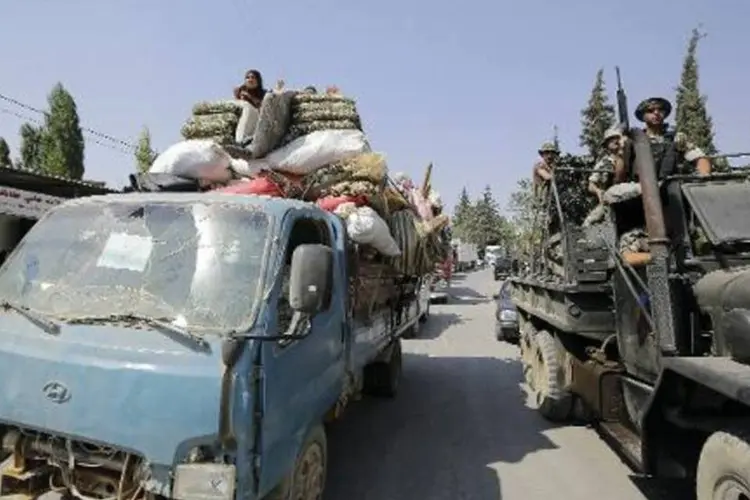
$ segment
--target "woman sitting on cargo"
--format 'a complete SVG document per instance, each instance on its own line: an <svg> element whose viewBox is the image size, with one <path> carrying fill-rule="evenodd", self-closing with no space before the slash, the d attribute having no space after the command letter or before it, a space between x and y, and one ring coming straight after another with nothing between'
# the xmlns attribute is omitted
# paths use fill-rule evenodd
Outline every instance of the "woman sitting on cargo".
<svg viewBox="0 0 750 500"><path fill-rule="evenodd" d="M259 109L267 91L263 87L263 81L261 73L257 70L252 69L247 71L245 75L245 80L241 86L234 88L234 95L236 99L248 102L255 108Z"/></svg>
<svg viewBox="0 0 750 500"><path fill-rule="evenodd" d="M235 140L237 144L244 146L248 145L252 139L258 123L260 114L260 107L267 92L263 87L263 81L261 73L256 70L248 70L245 75L245 82L240 86L234 89L234 96L242 105L242 113L235 134Z"/></svg>

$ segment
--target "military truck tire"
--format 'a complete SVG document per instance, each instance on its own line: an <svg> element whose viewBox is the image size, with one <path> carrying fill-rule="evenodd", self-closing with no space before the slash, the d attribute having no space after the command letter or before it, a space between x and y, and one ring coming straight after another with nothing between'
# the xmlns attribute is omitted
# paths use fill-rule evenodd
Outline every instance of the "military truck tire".
<svg viewBox="0 0 750 500"><path fill-rule="evenodd" d="M552 422L561 422L569 418L573 408L573 400L572 395L563 389L564 373L558 358L558 347L553 337L548 332L541 330L533 338L535 359L531 360L534 392L539 411L543 417Z"/></svg>
<svg viewBox="0 0 750 500"><path fill-rule="evenodd" d="M696 482L696 500L740 500L750 498L750 432L744 429L740 431L734 430L726 430L713 433L704 444L699 459Z"/></svg>
<svg viewBox="0 0 750 500"><path fill-rule="evenodd" d="M387 360L381 361L376 361L366 366L364 372L364 383L363 392L370 395L378 397L394 398L397 394L399 388L402 371L402 352L400 340L396 339L393 345L389 348L391 352Z"/></svg>
<svg viewBox="0 0 750 500"><path fill-rule="evenodd" d="M320 424L311 431L302 446L295 462L294 470L290 472L280 485L273 490L264 500L318 500L322 498L325 487L325 482L327 474L327 440L324 427Z"/></svg>

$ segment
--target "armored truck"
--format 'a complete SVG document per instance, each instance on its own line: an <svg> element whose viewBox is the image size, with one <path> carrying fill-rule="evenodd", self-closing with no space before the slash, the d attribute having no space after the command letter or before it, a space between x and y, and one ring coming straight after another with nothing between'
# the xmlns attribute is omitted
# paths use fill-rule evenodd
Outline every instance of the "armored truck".
<svg viewBox="0 0 750 500"><path fill-rule="evenodd" d="M655 162L646 136L641 130L629 130L634 153L630 194L616 199L610 196L606 222L583 229L565 215L554 180L548 194L559 215L559 231L563 236L562 273L544 272L545 266L537 264L532 274L513 278L512 300L518 309L522 358L526 380L544 418L559 422L582 420L593 423L635 470L654 476L694 480L698 500L750 498L750 265L750 176L745 171L708 175L665 175ZM541 259L551 242L543 238ZM621 184L609 189L623 192ZM642 246L632 245L633 238Z"/></svg>

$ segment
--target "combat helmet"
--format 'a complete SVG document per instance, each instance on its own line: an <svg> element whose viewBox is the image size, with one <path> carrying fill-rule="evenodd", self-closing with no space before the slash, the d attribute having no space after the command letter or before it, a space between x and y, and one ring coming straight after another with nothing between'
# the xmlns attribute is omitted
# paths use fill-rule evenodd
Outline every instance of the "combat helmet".
<svg viewBox="0 0 750 500"><path fill-rule="evenodd" d="M635 116L639 121L643 121L643 117L646 111L650 106L655 105L659 105L663 109L665 118L671 114L672 109L672 105L667 99L660 97L650 97L640 102L637 107L635 111Z"/></svg>
<svg viewBox="0 0 750 500"><path fill-rule="evenodd" d="M610 139L617 138L621 136L621 132L617 126L609 128L606 132L601 143L601 147L606 147Z"/></svg>
<svg viewBox="0 0 750 500"><path fill-rule="evenodd" d="M538 151L539 154L547 153L549 152L558 154L560 152L559 149L555 143L550 141L545 141L540 147Z"/></svg>

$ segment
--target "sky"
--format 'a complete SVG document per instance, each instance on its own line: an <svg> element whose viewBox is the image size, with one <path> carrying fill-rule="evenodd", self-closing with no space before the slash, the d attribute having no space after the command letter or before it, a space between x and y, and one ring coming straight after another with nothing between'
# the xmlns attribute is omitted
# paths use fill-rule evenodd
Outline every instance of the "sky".
<svg viewBox="0 0 750 500"><path fill-rule="evenodd" d="M59 81L75 96L82 125L133 144L144 125L152 131L154 149L161 150L180 140L180 129L196 101L227 98L249 68L261 69L268 87L281 78L291 87L338 85L344 94L354 97L373 148L386 155L391 172L405 171L420 179L428 162L434 162L433 184L451 207L464 186L474 198L489 184L503 208L518 180L529 175L540 143L551 138L556 124L564 151L579 151L580 111L587 101L597 69L604 68L610 98L614 103L615 65L620 66L632 113L638 101L653 94L673 98L691 29L700 24L708 36L699 45L701 88L715 123L717 148L728 153L750 150L750 98L747 93L750 4L747 0L632 0L625 2L594 0L528 0L522 3L485 0L383 0L362 2L338 0L275 2L251 0L62 0L2 0L0 35L0 93L37 108L45 108L48 91ZM135 166L132 154L100 145L87 133L86 178L121 186ZM16 114L39 120L38 115L0 100L0 132L18 157L18 130L23 122Z"/></svg>

